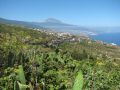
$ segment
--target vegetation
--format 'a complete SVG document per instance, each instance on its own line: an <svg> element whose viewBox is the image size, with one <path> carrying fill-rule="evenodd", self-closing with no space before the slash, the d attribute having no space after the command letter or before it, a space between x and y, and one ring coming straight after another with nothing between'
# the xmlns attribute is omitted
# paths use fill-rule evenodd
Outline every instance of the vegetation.
<svg viewBox="0 0 120 90"><path fill-rule="evenodd" d="M120 54L119 56L120 51L120 47L103 44L87 39L82 39L78 42L62 42L58 44L48 44L53 41L51 40L56 40L59 38L55 35L51 35L46 32L34 30L16 26L12 26L8 25L0 24L0 90L73 90L119 90L120 88Z"/></svg>
<svg viewBox="0 0 120 90"><path fill-rule="evenodd" d="M81 71L79 71L77 76L76 76L73 88L73 90L82 90L83 84L83 76Z"/></svg>

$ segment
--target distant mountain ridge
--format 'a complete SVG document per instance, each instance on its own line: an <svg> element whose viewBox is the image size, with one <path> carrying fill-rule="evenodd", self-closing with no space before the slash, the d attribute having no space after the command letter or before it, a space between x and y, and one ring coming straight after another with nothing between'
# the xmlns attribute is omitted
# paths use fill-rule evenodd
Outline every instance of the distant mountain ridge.
<svg viewBox="0 0 120 90"><path fill-rule="evenodd" d="M0 18L0 23L7 24L17 25L26 27L31 28L43 28L41 26L37 25L34 24L30 22L20 21L14 20L10 20L2 18Z"/></svg>
<svg viewBox="0 0 120 90"><path fill-rule="evenodd" d="M49 18L42 22L27 22L23 21L11 20L0 18L0 23L9 24L18 25L31 28L41 28L39 29L44 28L48 28L55 31L60 32L68 32L74 34L78 34L78 32L84 34L82 33L87 34L91 33L92 32L88 31L88 29L84 27L82 27L75 25L68 24L64 23L61 21L53 18Z"/></svg>
<svg viewBox="0 0 120 90"><path fill-rule="evenodd" d="M53 18L49 18L44 21L44 22L57 23L64 23L59 20Z"/></svg>
<svg viewBox="0 0 120 90"><path fill-rule="evenodd" d="M95 27L91 28L89 27L85 27L69 24L65 23L59 20L53 18L49 18L41 22L28 22L24 21L10 20L2 18L0 18L0 23L9 24L17 25L26 27L31 28L37 28L39 29L44 28L48 28L48 30L51 30L59 32L67 32L73 34L77 34L81 35L79 34L86 35L94 35L104 33L109 33L113 32L112 33L116 32L120 32L120 27Z"/></svg>

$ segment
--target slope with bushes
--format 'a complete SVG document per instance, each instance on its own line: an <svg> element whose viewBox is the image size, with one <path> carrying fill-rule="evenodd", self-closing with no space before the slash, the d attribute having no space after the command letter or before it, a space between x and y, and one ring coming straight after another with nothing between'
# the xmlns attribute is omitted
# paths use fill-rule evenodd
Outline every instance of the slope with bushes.
<svg viewBox="0 0 120 90"><path fill-rule="evenodd" d="M51 35L47 33L42 31L38 31L30 29L20 27L16 26L12 26L3 24L0 24L0 78L0 90L73 90L107 90L119 90L120 88L119 80L120 78L120 57L119 55L120 51L120 47L116 46L117 47L102 44L88 39L82 39L81 37L81 40L76 42L66 42L64 41L58 44L50 45L49 44L52 40L56 40L59 38L55 35Z"/></svg>

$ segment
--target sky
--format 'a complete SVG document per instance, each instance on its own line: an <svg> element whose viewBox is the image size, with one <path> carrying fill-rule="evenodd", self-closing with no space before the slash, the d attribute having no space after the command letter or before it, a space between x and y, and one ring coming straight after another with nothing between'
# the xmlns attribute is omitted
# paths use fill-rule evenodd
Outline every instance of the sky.
<svg viewBox="0 0 120 90"><path fill-rule="evenodd" d="M85 26L92 26L96 27L103 26L120 26L120 0L0 0L0 17L3 18L15 20L26 21L30 21L39 22L45 20L43 19L51 18L55 18L67 23L76 25Z"/></svg>

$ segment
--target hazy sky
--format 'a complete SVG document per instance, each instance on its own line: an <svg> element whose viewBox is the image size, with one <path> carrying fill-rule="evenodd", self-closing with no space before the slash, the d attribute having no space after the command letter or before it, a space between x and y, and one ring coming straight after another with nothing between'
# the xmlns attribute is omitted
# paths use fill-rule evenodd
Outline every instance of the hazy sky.
<svg viewBox="0 0 120 90"><path fill-rule="evenodd" d="M38 22L44 19L49 18L55 18L63 21L68 23L75 24L83 26L120 26L120 0L0 0L0 17L17 20L28 21L36 21Z"/></svg>

